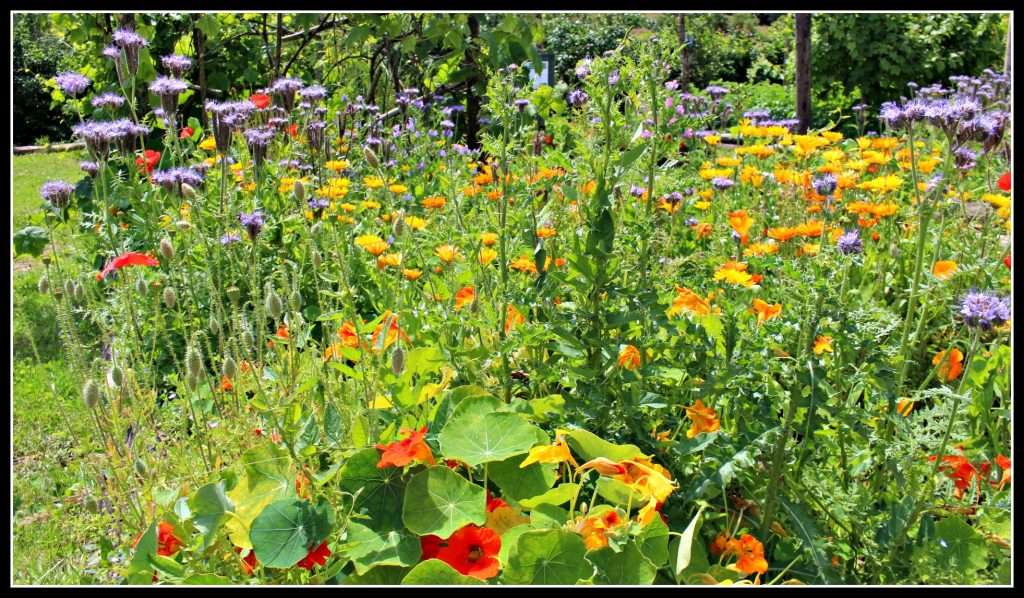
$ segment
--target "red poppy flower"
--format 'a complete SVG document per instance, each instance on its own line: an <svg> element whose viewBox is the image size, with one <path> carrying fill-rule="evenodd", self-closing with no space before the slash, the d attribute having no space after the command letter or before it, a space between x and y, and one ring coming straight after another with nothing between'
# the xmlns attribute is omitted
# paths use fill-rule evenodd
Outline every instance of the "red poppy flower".
<svg viewBox="0 0 1024 598"><path fill-rule="evenodd" d="M108 275L115 270L123 267L139 265L144 266L159 266L159 261L154 258L141 253L133 252L127 252L113 259L107 265L97 276L97 280L101 281Z"/></svg>
<svg viewBox="0 0 1024 598"><path fill-rule="evenodd" d="M998 455L995 460L996 464L1003 470L1001 478L999 482L990 482L990 484L997 486L999 490L1006 484L1012 483L1012 464L1011 460L1003 455Z"/></svg>
<svg viewBox="0 0 1024 598"><path fill-rule="evenodd" d="M551 136L549 135L550 136L546 136L545 141L548 145L553 145L553 140Z"/></svg>
<svg viewBox="0 0 1024 598"><path fill-rule="evenodd" d="M137 166L143 167L142 169L149 174L152 174L154 168L159 161L161 156L161 152L152 150L145 150L144 155L137 158L136 163Z"/></svg>
<svg viewBox="0 0 1024 598"><path fill-rule="evenodd" d="M258 94L252 94L249 99L257 108L262 109L267 107L270 103L270 99L269 95L265 94Z"/></svg>
<svg viewBox="0 0 1024 598"><path fill-rule="evenodd" d="M181 138L191 138L194 134L194 129L186 126L181 132L179 136Z"/></svg>
<svg viewBox="0 0 1024 598"><path fill-rule="evenodd" d="M297 129L297 124L293 124L286 128L287 133L288 132L294 139L298 136Z"/></svg>
<svg viewBox="0 0 1024 598"><path fill-rule="evenodd" d="M326 558L333 554L327 547L327 541L325 540L320 545L315 547L311 545L308 551L308 555L298 562L297 566L311 571L314 564L322 566L326 565Z"/></svg>
<svg viewBox="0 0 1024 598"><path fill-rule="evenodd" d="M435 462L431 449L424 441L427 430L426 425L419 431L410 430L404 428L400 429L400 434L409 434L404 440L392 442L388 445L375 445L377 449L383 451L381 458L377 465L378 469L391 465L397 467L403 467L415 461L423 461L433 466Z"/></svg>
<svg viewBox="0 0 1024 598"><path fill-rule="evenodd" d="M998 187L1004 191L1011 191L1011 176L1010 172L1005 172L997 181Z"/></svg>
<svg viewBox="0 0 1024 598"><path fill-rule="evenodd" d="M501 540L499 535L492 530L472 524L470 524L454 532L446 542L447 546L441 547L437 553L436 558L445 562L464 575L469 575L482 580L494 577L499 573L500 564L496 557L501 547Z"/></svg>
<svg viewBox="0 0 1024 598"><path fill-rule="evenodd" d="M1012 269L1011 266L1011 255L1013 254L1008 254L1004 260L1003 264L1004 263L1008 269Z"/></svg>

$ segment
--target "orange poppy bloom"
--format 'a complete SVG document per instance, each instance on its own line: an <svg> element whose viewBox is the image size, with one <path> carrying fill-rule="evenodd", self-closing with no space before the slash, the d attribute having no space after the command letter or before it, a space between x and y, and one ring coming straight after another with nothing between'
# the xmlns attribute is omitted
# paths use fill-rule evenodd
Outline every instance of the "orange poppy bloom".
<svg viewBox="0 0 1024 598"><path fill-rule="evenodd" d="M509 305L504 327L506 335L507 334L525 322L525 316L513 306Z"/></svg>
<svg viewBox="0 0 1024 598"><path fill-rule="evenodd" d="M946 356L946 351L940 352L933 357L933 365L939 366L937 373L938 377L945 382L949 382L958 378L961 374L963 370L963 361L964 355L959 349L953 348L948 358Z"/></svg>
<svg viewBox="0 0 1024 598"><path fill-rule="evenodd" d="M398 315L389 310L385 311L383 322L376 327L371 338L371 345L376 347L380 333L381 333L386 323L390 320L391 322L384 342L383 349L386 349L396 342L399 338L408 343L412 343L405 331L398 326Z"/></svg>
<svg viewBox="0 0 1024 598"><path fill-rule="evenodd" d="M633 370L640 366L641 362L641 356L639 351L634 345L625 345L621 350L619 355L618 362L619 366L628 370Z"/></svg>
<svg viewBox="0 0 1024 598"><path fill-rule="evenodd" d="M956 262L947 260L942 260L935 263L933 270L933 274L937 277L943 279L949 279L958 270L958 266Z"/></svg>
<svg viewBox="0 0 1024 598"><path fill-rule="evenodd" d="M781 304L770 305L761 299L755 298L752 303L751 312L757 314L758 322L759 327L767 321L776 317L781 313L782 308Z"/></svg>
<svg viewBox="0 0 1024 598"><path fill-rule="evenodd" d="M464 287L455 294L454 301L454 306L456 310L460 310L468 304L472 303L476 298L475 291L470 287Z"/></svg>
<svg viewBox="0 0 1024 598"><path fill-rule="evenodd" d="M404 428L400 429L400 434L407 435L404 439L385 445L375 445L376 449L383 451L377 467L382 468L389 466L402 467L414 462L424 462L431 466L435 464L435 459L430 448L424 441L427 430L425 425L421 430L417 431Z"/></svg>

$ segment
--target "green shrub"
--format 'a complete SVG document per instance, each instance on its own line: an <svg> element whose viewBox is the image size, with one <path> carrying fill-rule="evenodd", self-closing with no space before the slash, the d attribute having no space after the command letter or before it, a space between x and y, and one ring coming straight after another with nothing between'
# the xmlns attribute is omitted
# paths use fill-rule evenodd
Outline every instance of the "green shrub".
<svg viewBox="0 0 1024 598"><path fill-rule="evenodd" d="M74 68L72 61L74 53L64 40L52 32L48 16L39 14L15 14L13 34L13 77L14 144L27 145L33 143L37 138L68 139L71 129L55 113L50 111L50 97L42 82L61 71Z"/></svg>

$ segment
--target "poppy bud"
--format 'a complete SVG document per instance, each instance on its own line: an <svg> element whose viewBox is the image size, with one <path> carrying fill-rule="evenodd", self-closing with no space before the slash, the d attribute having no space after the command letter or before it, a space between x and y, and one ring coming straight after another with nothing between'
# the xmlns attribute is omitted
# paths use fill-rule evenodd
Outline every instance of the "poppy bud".
<svg viewBox="0 0 1024 598"><path fill-rule="evenodd" d="M318 250L314 249L312 253L312 261L314 268L318 268L322 265L323 261L323 257Z"/></svg>
<svg viewBox="0 0 1024 598"><path fill-rule="evenodd" d="M247 352L251 353L255 344L255 338L253 334L250 330L245 330L242 334L242 339L244 347Z"/></svg>
<svg viewBox="0 0 1024 598"><path fill-rule="evenodd" d="M141 457L136 457L134 464L134 468L137 473L142 477L147 477L147 467L145 463Z"/></svg>
<svg viewBox="0 0 1024 598"><path fill-rule="evenodd" d="M164 258L168 260L172 260L175 254L172 242L169 238L165 237L160 241L160 251Z"/></svg>
<svg viewBox="0 0 1024 598"><path fill-rule="evenodd" d="M45 265L43 266L47 266L51 263L52 259L51 256L47 254L41 257L41 262Z"/></svg>
<svg viewBox="0 0 1024 598"><path fill-rule="evenodd" d="M215 316L211 316L209 323L209 329L211 333L215 335L219 335L221 331L221 326L219 320Z"/></svg>
<svg viewBox="0 0 1024 598"><path fill-rule="evenodd" d="M170 287L166 287L163 293L163 301L168 309L174 309L176 302L176 292L173 287L168 286Z"/></svg>
<svg viewBox="0 0 1024 598"><path fill-rule="evenodd" d="M404 215L404 211L399 211L396 216L393 222L392 231L393 236L397 237L401 236L404 232L405 228Z"/></svg>
<svg viewBox="0 0 1024 598"><path fill-rule="evenodd" d="M194 345L187 348L185 359L188 372L191 378L197 378L201 373L203 368L202 357L198 349Z"/></svg>
<svg viewBox="0 0 1024 598"><path fill-rule="evenodd" d="M301 179L296 179L293 185L293 192L296 198L300 202L305 201L305 187Z"/></svg>
<svg viewBox="0 0 1024 598"><path fill-rule="evenodd" d="M310 228L310 232L312 236L316 236L319 232L321 228L321 222L317 222Z"/></svg>
<svg viewBox="0 0 1024 598"><path fill-rule="evenodd" d="M276 292L272 292L267 296L266 303L266 309L271 313L275 320L280 320L284 308L282 300Z"/></svg>
<svg viewBox="0 0 1024 598"><path fill-rule="evenodd" d="M145 296L148 292L149 288L144 278L138 277L135 284L137 294Z"/></svg>
<svg viewBox="0 0 1024 598"><path fill-rule="evenodd" d="M300 311L302 306L302 298L300 293L296 288L291 294L289 300L292 308L296 311Z"/></svg>
<svg viewBox="0 0 1024 598"><path fill-rule="evenodd" d="M240 297L240 289L236 286L232 285L226 289L226 293L229 298L233 303L237 304Z"/></svg>
<svg viewBox="0 0 1024 598"><path fill-rule="evenodd" d="M99 506L97 502L93 497L90 496L85 499L84 504L87 511L94 514L98 513L99 509Z"/></svg>
<svg viewBox="0 0 1024 598"><path fill-rule="evenodd" d="M222 365L222 374L229 379L233 379L234 375L236 371L236 362L231 356L227 356Z"/></svg>
<svg viewBox="0 0 1024 598"><path fill-rule="evenodd" d="M80 283L75 283L74 293L75 301L78 303L82 303L84 300L84 286Z"/></svg>
<svg viewBox="0 0 1024 598"><path fill-rule="evenodd" d="M187 381L188 386L190 390L195 391L198 387L198 382L199 382L197 377L189 377Z"/></svg>
<svg viewBox="0 0 1024 598"><path fill-rule="evenodd" d="M74 282L70 279L65 281L64 288L64 294L70 297L73 297L74 293Z"/></svg>
<svg viewBox="0 0 1024 598"><path fill-rule="evenodd" d="M83 398L85 406L89 409L93 409L98 405L100 398L100 391L98 386L93 380L89 379L84 385L83 390Z"/></svg>
<svg viewBox="0 0 1024 598"><path fill-rule="evenodd" d="M392 372L396 375L400 375L404 369L405 361L405 351L400 347L398 347L392 352L391 361Z"/></svg>
<svg viewBox="0 0 1024 598"><path fill-rule="evenodd" d="M185 220L181 220L176 223L177 228L178 228L184 232L186 232L192 228L191 223Z"/></svg>
<svg viewBox="0 0 1024 598"><path fill-rule="evenodd" d="M123 384L124 380L124 375L123 370L119 367L115 367L111 371L111 379L115 386L119 387Z"/></svg>
<svg viewBox="0 0 1024 598"><path fill-rule="evenodd" d="M181 183L181 192L187 199L191 200L195 200L197 196L195 189L187 183Z"/></svg>
<svg viewBox="0 0 1024 598"><path fill-rule="evenodd" d="M49 280L47 276L42 276L39 280L37 284L37 288L40 294L47 294L50 288L49 285Z"/></svg>
<svg viewBox="0 0 1024 598"><path fill-rule="evenodd" d="M369 163L371 167L375 168L379 168L379 163L378 159L376 155L370 147L364 147L363 151L365 160Z"/></svg>

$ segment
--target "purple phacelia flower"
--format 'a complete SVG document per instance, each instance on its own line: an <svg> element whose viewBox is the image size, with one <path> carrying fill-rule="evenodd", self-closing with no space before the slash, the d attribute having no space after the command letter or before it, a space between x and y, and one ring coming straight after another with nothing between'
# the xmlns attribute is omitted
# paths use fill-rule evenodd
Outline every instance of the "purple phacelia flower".
<svg viewBox="0 0 1024 598"><path fill-rule="evenodd" d="M80 95L89 87L91 80L86 76L76 72L68 71L55 76L55 80L59 87L67 94L73 97Z"/></svg>
<svg viewBox="0 0 1024 598"><path fill-rule="evenodd" d="M859 254L863 252L863 245L857 230L853 230L842 235L837 241L837 249L840 254L847 255Z"/></svg>
<svg viewBox="0 0 1024 598"><path fill-rule="evenodd" d="M989 330L994 326L999 326L1011 318L1011 312L1009 298L1002 298L992 292L981 292L971 289L960 302L960 312L968 326Z"/></svg>
<svg viewBox="0 0 1024 598"><path fill-rule="evenodd" d="M54 207L58 209L63 209L69 205L71 196L75 189L75 186L63 181L48 181L41 187L40 192L41 197L47 201Z"/></svg>

